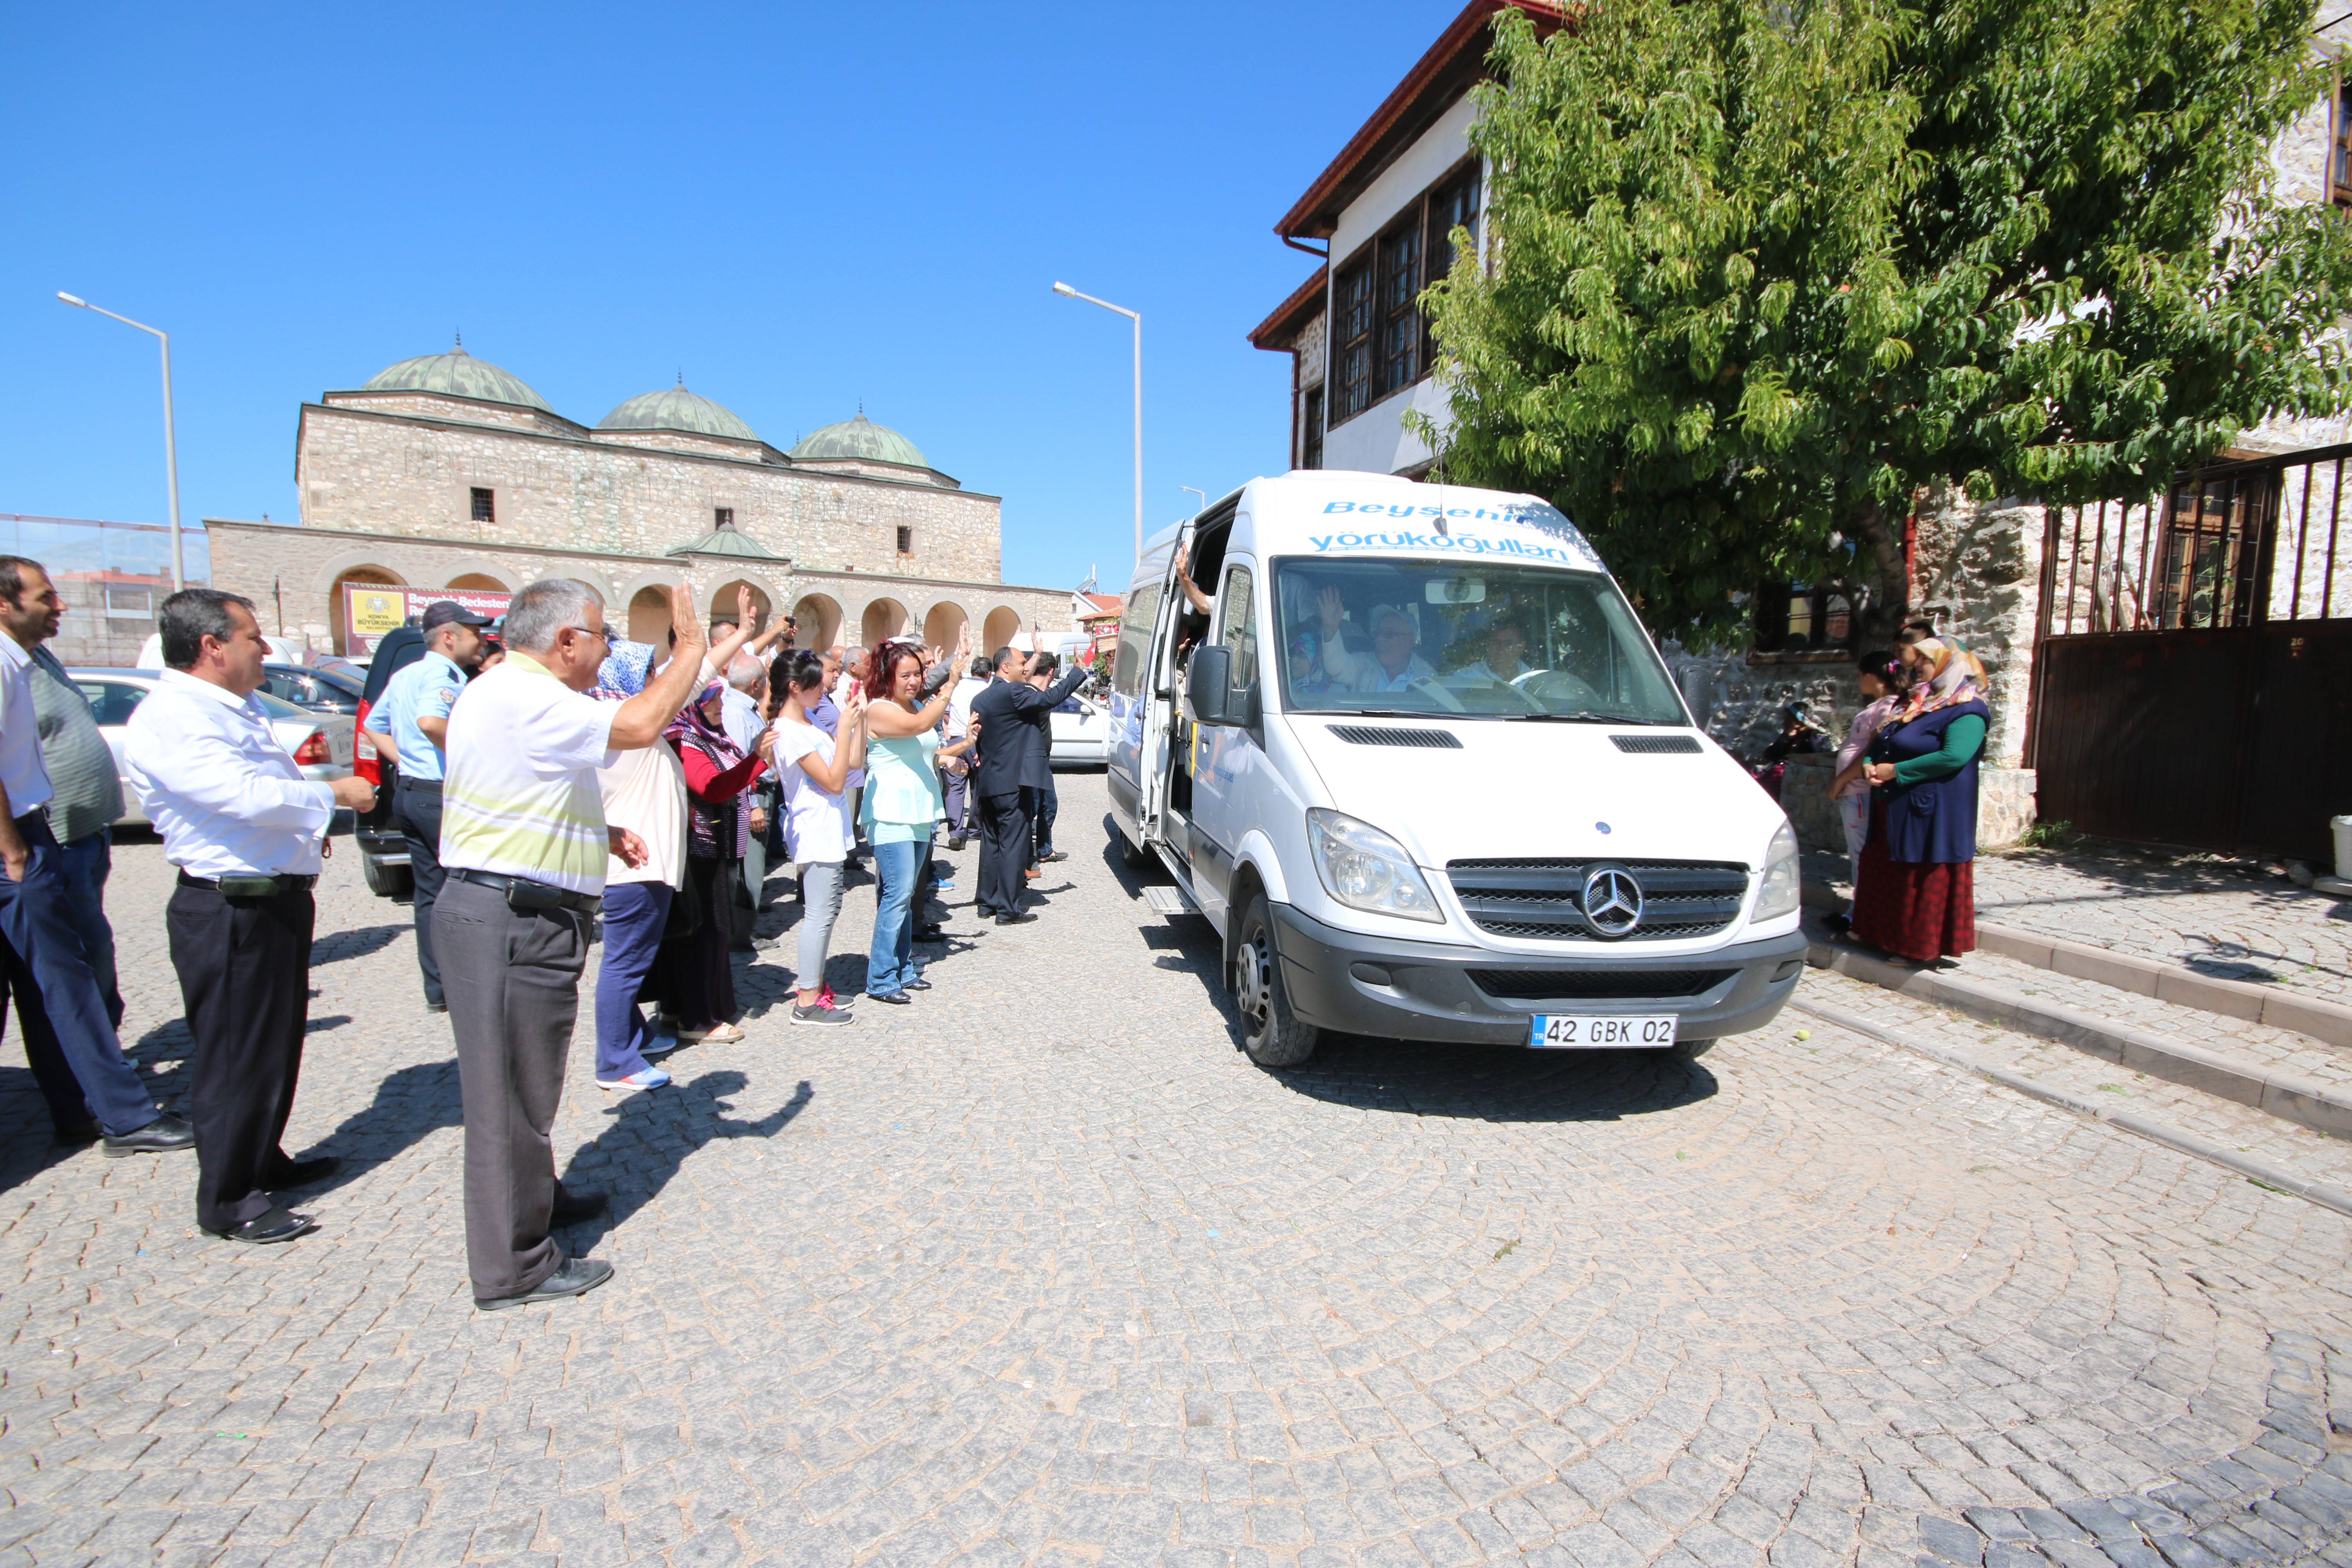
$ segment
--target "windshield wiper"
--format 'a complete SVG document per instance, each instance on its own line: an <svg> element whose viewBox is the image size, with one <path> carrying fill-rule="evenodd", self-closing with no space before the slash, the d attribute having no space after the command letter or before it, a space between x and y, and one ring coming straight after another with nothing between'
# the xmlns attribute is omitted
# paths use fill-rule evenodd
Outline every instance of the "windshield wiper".
<svg viewBox="0 0 2352 1568"><path fill-rule="evenodd" d="M1541 712L1504 716L1510 721L1534 721L1647 725L1656 721L1620 715L1601 713L1590 710L1570 710L1557 712Z"/></svg>

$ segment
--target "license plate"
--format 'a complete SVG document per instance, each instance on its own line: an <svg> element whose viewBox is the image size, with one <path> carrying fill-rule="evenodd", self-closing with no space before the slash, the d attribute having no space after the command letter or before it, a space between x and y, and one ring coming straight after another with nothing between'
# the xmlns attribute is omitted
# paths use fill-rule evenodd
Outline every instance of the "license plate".
<svg viewBox="0 0 2352 1568"><path fill-rule="evenodd" d="M1675 1045L1676 1019L1673 1016L1600 1016L1586 1015L1536 1015L1531 1021L1530 1047L1538 1049L1634 1048L1663 1048Z"/></svg>

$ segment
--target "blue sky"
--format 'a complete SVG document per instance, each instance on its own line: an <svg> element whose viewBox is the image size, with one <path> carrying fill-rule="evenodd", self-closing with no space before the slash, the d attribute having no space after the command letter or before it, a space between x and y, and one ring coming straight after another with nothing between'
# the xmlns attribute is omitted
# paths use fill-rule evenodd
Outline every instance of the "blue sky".
<svg viewBox="0 0 2352 1568"><path fill-rule="evenodd" d="M971 487L1003 495L1006 579L1067 587L1098 562L1105 580L1124 577L1131 532L1128 322L1048 291L1054 279L1145 311L1146 528L1191 510L1179 484L1216 491L1285 464L1286 357L1252 351L1243 335L1315 265L1275 238L1270 226L1456 13L1451 1L1174 6L8 6L0 17L9 121L0 167L0 511L162 522L164 510L154 341L53 299L59 288L173 331L184 517L294 518L293 447L298 404L451 341L519 374L563 415L591 424L625 398L685 378L777 445L864 406Z"/></svg>

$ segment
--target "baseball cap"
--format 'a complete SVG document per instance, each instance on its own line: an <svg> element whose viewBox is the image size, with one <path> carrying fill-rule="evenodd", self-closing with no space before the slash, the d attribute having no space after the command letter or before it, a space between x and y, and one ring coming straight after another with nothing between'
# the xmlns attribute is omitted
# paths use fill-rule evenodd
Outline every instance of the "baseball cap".
<svg viewBox="0 0 2352 1568"><path fill-rule="evenodd" d="M467 609L457 602L445 600L434 603L424 612L421 629L427 634L444 626L455 624L479 628L492 625L492 618Z"/></svg>

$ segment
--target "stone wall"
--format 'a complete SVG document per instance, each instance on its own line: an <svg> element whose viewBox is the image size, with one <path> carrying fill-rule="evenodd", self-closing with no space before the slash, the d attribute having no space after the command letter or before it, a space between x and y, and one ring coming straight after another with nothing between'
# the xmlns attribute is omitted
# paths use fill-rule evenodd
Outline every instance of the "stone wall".
<svg viewBox="0 0 2352 1568"><path fill-rule="evenodd" d="M1066 590L877 573L803 570L799 563L614 553L206 519L214 585L250 597L262 609L265 628L308 639L314 647L330 647L341 612L331 591L339 577L365 567L365 580L413 587L445 587L460 575L488 577L509 590L543 577L574 577L596 590L615 626L627 626L630 603L645 589L665 589L689 570L706 600L736 580L748 581L775 606L790 608L814 597L828 611L843 639L854 642L873 616L930 635L968 619L978 642L991 616L1056 631L1071 629L1071 599ZM803 624L803 646L814 643L816 627ZM276 612L282 595L283 622Z"/></svg>
<svg viewBox="0 0 2352 1568"><path fill-rule="evenodd" d="M709 532L719 508L730 508L736 530L804 568L992 583L1001 574L999 500L977 492L841 473L816 473L709 453L654 450L582 437L322 405L306 405L298 440L298 479L304 526L314 531L468 541L483 551L511 544L617 555L653 555ZM492 489L496 521L472 523L469 490ZM896 547L899 528L911 529L911 549L903 555Z"/></svg>

